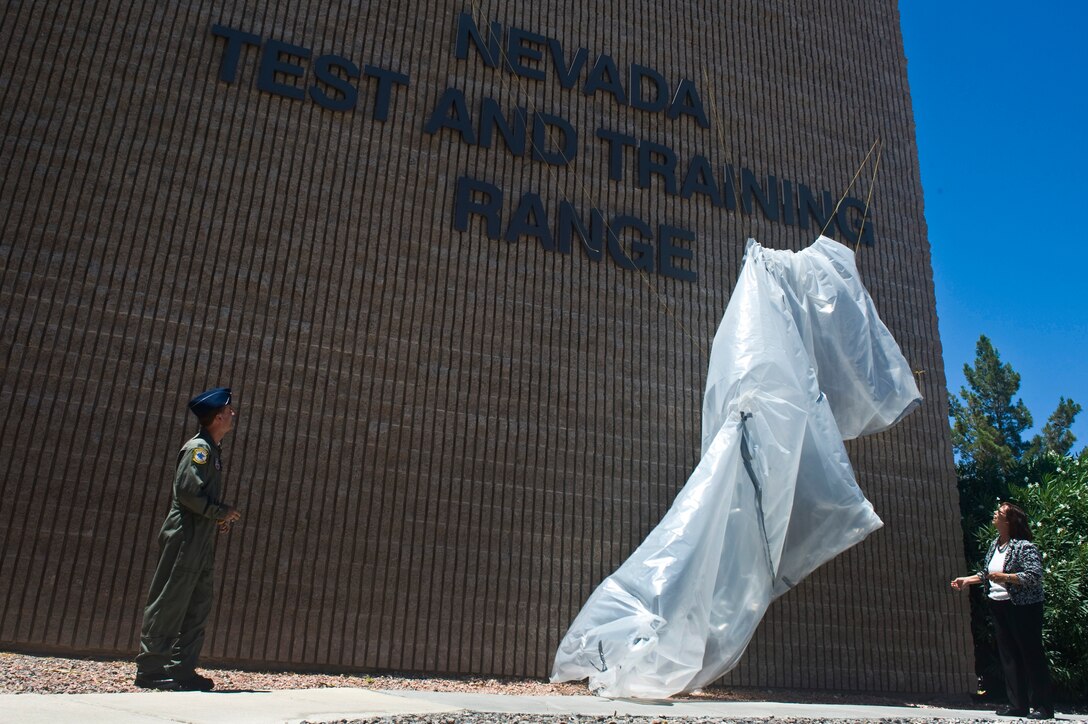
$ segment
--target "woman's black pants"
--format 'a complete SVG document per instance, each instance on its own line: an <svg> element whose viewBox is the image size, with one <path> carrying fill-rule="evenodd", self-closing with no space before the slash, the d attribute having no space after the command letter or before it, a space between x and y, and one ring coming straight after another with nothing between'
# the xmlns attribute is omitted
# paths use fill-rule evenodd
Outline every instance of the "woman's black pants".
<svg viewBox="0 0 1088 724"><path fill-rule="evenodd" d="M1043 602L1016 606L1010 601L1000 601L988 600L994 621L996 642L1003 670L1009 702L1012 707L1026 710L1030 702L1038 711L1053 712L1050 675L1042 640L1043 614Z"/></svg>

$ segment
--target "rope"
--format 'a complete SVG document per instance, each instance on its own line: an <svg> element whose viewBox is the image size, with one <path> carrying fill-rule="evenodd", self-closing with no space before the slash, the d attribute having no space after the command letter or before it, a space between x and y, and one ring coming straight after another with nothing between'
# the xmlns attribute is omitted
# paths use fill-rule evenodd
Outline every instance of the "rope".
<svg viewBox="0 0 1088 724"><path fill-rule="evenodd" d="M858 240L855 246L855 255L860 246L863 235L871 198L875 185L880 163L882 152L882 142L877 152L877 157L874 164L874 168L866 200L858 235ZM879 137L877 142L880 143Z"/></svg>
<svg viewBox="0 0 1088 724"><path fill-rule="evenodd" d="M842 203L853 188L867 162L875 149L881 144L879 137L873 144L858 168L849 184L836 204L832 213L828 218L824 226L821 230L821 236L824 233L836 216ZM865 209L865 213L867 213L868 205L868 200ZM873 188L870 186L870 195ZM874 172L874 182L875 180L875 170Z"/></svg>

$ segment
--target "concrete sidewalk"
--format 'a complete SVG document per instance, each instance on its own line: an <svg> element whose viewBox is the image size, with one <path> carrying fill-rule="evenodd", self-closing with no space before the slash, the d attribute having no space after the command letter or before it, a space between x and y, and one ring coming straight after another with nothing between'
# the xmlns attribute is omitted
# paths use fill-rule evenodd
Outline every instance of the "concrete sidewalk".
<svg viewBox="0 0 1088 724"><path fill-rule="evenodd" d="M722 702L613 700L590 696L514 696L486 694L408 691L377 691L347 688L247 692L92 694L66 695L0 694L0 723L77 722L84 724L162 724L166 722L218 723L254 723L316 721L464 711L507 714L596 715L632 715L670 719L678 717L708 717L724 719L767 718L856 719L969 719L1013 720L995 716L992 711L917 707L776 703L770 702Z"/></svg>

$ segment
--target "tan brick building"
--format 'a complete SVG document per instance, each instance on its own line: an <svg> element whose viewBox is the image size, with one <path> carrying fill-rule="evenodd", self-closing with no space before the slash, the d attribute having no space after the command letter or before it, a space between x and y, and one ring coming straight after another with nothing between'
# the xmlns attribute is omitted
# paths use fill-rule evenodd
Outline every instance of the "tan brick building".
<svg viewBox="0 0 1088 724"><path fill-rule="evenodd" d="M800 248L814 238L876 138L884 143L858 265L882 313L919 375L926 404L900 427L848 446L860 480L886 527L776 602L729 685L958 693L972 684L967 606L946 589L963 560L941 358L910 99L896 2L620 2L588 5L521 2L87 2L9 2L0 18L0 165L0 337L3 473L0 482L0 647L132 655L176 449L195 427L183 404L194 391L221 384L234 387L241 419L226 448L228 494L246 520L220 543L218 600L206 649L208 659L248 665L545 676L556 644L587 595L651 530L698 459L700 404L709 346L750 235L773 248ZM855 240L869 189L868 169L829 228L839 240Z"/></svg>

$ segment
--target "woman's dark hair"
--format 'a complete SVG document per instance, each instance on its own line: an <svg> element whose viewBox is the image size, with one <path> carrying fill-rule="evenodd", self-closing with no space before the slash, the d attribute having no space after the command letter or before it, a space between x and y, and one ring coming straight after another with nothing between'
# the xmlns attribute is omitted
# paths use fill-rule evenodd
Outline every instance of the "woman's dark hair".
<svg viewBox="0 0 1088 724"><path fill-rule="evenodd" d="M1003 502L1000 507L1004 510L1004 517L1009 526L1009 537L1015 539L1020 539L1028 541L1033 541L1033 536L1029 527L1027 515L1021 508L1011 503Z"/></svg>

